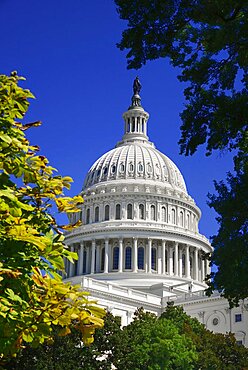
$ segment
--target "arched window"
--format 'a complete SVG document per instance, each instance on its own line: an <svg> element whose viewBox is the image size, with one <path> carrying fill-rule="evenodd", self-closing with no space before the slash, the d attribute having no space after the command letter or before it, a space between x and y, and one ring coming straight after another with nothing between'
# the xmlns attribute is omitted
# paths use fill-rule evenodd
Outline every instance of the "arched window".
<svg viewBox="0 0 248 370"><path fill-rule="evenodd" d="M121 163L119 169L120 173L124 173L125 169L125 167L123 163Z"/></svg>
<svg viewBox="0 0 248 370"><path fill-rule="evenodd" d="M109 219L109 205L106 205L105 208L105 221L108 221Z"/></svg>
<svg viewBox="0 0 248 370"><path fill-rule="evenodd" d="M127 207L127 219L133 219L133 208L132 204L128 204Z"/></svg>
<svg viewBox="0 0 248 370"><path fill-rule="evenodd" d="M166 222L166 208L163 206L161 210L161 220L162 222Z"/></svg>
<svg viewBox="0 0 248 370"><path fill-rule="evenodd" d="M148 163L147 166L147 173L150 174L152 173L152 167L150 163Z"/></svg>
<svg viewBox="0 0 248 370"><path fill-rule="evenodd" d="M105 248L104 246L101 250L101 271L104 271L105 257Z"/></svg>
<svg viewBox="0 0 248 370"><path fill-rule="evenodd" d="M184 216L182 211L180 211L179 218L179 224L182 228L183 226L184 220Z"/></svg>
<svg viewBox="0 0 248 370"><path fill-rule="evenodd" d="M116 171L116 166L114 163L111 168L111 172L113 175Z"/></svg>
<svg viewBox="0 0 248 370"><path fill-rule="evenodd" d="M156 272L157 268L157 251L155 247L152 247L152 257L151 255L152 259L151 264L152 270L155 270Z"/></svg>
<svg viewBox="0 0 248 370"><path fill-rule="evenodd" d="M133 163L130 163L129 166L129 171L132 172L134 171L134 167Z"/></svg>
<svg viewBox="0 0 248 370"><path fill-rule="evenodd" d="M182 254L182 275L185 275L185 254Z"/></svg>
<svg viewBox="0 0 248 370"><path fill-rule="evenodd" d="M87 273L86 272L86 268L87 256L87 252L88 251L84 250L83 255L83 274Z"/></svg>
<svg viewBox="0 0 248 370"><path fill-rule="evenodd" d="M138 165L138 172L143 172L144 168L143 169L143 164L140 162Z"/></svg>
<svg viewBox="0 0 248 370"><path fill-rule="evenodd" d="M132 251L131 247L126 247L125 252L125 269L131 269L132 265Z"/></svg>
<svg viewBox="0 0 248 370"><path fill-rule="evenodd" d="M139 206L139 218L141 219L145 219L145 215L144 206L145 205L141 204Z"/></svg>
<svg viewBox="0 0 248 370"><path fill-rule="evenodd" d="M86 224L89 224L90 220L90 209L88 208L86 212Z"/></svg>
<svg viewBox="0 0 248 370"><path fill-rule="evenodd" d="M95 209L95 222L99 222L99 208L98 205Z"/></svg>
<svg viewBox="0 0 248 370"><path fill-rule="evenodd" d="M121 218L121 208L120 204L117 204L116 207L115 218L116 220L120 220Z"/></svg>
<svg viewBox="0 0 248 370"><path fill-rule="evenodd" d="M188 213L187 216L187 228L190 229L190 217Z"/></svg>
<svg viewBox="0 0 248 370"><path fill-rule="evenodd" d="M144 268L144 247L138 247L138 269L139 269L143 270Z"/></svg>
<svg viewBox="0 0 248 370"><path fill-rule="evenodd" d="M175 209L172 209L171 213L172 219L172 224L176 224L176 214Z"/></svg>
<svg viewBox="0 0 248 370"><path fill-rule="evenodd" d="M113 270L117 270L119 265L119 248L117 245L115 248L114 246L113 253Z"/></svg>
<svg viewBox="0 0 248 370"><path fill-rule="evenodd" d="M151 205L151 220L155 220L156 219L155 210L155 206L153 205Z"/></svg>

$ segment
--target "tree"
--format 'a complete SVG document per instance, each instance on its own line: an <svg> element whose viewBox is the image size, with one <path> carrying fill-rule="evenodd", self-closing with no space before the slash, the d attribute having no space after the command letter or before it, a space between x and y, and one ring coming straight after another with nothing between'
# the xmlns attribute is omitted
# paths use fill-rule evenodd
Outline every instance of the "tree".
<svg viewBox="0 0 248 370"><path fill-rule="evenodd" d="M122 331L120 327L120 318L107 313L104 319L104 327L96 329L94 336L94 342L89 346L83 345L80 332L72 329L71 333L66 336L58 336L59 330L55 328L55 337L53 343L45 343L37 348L33 348L29 346L22 350L15 359L13 359L7 364L6 369L13 370L20 370L24 369L29 370L77 370L81 369L88 370L112 370L113 354L112 349L116 347L121 350L121 335Z"/></svg>
<svg viewBox="0 0 248 370"><path fill-rule="evenodd" d="M54 175L55 169L49 165L46 157L38 154L39 147L30 144L25 135L25 131L32 127L39 126L41 122L26 123L22 122L29 105L29 99L34 98L30 91L22 88L18 84L23 79L14 72L10 76L0 75L0 237L0 360L4 361L8 356L13 355L22 347L28 343L33 346L37 346L47 340L53 341L53 326L60 326L60 335L66 335L70 333L71 327L75 327L82 332L84 343L92 342L94 329L102 325L104 312L87 298L87 293L79 292L78 287L68 284L64 284L58 271L64 273L64 259L68 258L71 262L77 257L75 253L71 253L63 243L64 238L61 230L76 226L70 225L58 226L52 212L53 206L57 207L58 212L73 212L78 211L78 206L84 200L79 196L72 198L64 196L63 191L70 188L71 178Z"/></svg>
<svg viewBox="0 0 248 370"><path fill-rule="evenodd" d="M187 84L184 93L186 100L186 107L181 114L182 123L181 128L180 150L181 154L190 155L194 153L200 145L206 145L206 154L209 155L215 150L235 152L235 165L233 177L237 183L244 180L242 189L247 185L244 178L240 176L240 172L247 173L248 160L247 156L248 75L248 0L242 0L165 0L115 0L120 18L128 21L127 28L122 35L122 40L118 45L121 50L128 49L128 68L139 68L149 60L168 57L174 67L179 67L182 71L178 78ZM236 283L230 284L229 270L226 270L227 263L223 263L225 257L232 258L226 243L234 242L235 246L246 241L239 237L240 229L233 230L232 235L226 234L224 241L222 231L224 226L227 231L226 215L221 214L225 200L221 193L215 197L210 196L210 204L219 214L220 227L219 234L213 238L213 246L219 250L212 260L218 267L218 271L212 275L214 283L209 282L210 286L222 291L224 296L233 304L241 297L248 296L248 286L235 279ZM239 196L234 194L236 188L229 191L233 194L233 202L229 204L229 219L240 210ZM247 258L235 258L235 275L239 275L239 270L248 269ZM216 185L217 192L223 190L226 185L222 182ZM217 238L222 234L222 242L221 248ZM247 252L247 243L239 247ZM247 281L248 276L246 271L246 278L241 281ZM240 288L242 293L238 294Z"/></svg>
<svg viewBox="0 0 248 370"><path fill-rule="evenodd" d="M209 331L196 319L190 317L184 312L182 307L175 307L170 304L160 318L139 308L136 312L134 321L126 327L120 329L120 319L108 313L105 318L105 324L103 328L96 329L94 342L88 347L82 347L78 333L73 332L66 337L56 337L53 344L44 344L37 349L29 348L23 349L14 361L9 363L7 369L16 370L24 369L29 370L37 369L52 370L77 370L81 369L88 370L110 370L114 366L119 370L139 370L155 370L159 369L178 370L190 369L195 370L221 369L226 370L240 370L248 367L248 349L242 346L238 346L233 335L215 334Z"/></svg>
<svg viewBox="0 0 248 370"><path fill-rule="evenodd" d="M196 349L197 355L197 359L194 364L194 369L200 369L205 370L212 369L235 370L242 370L248 366L248 349L243 346L237 345L234 335L230 333L225 335L211 332L205 328L206 327L196 319L189 316L184 312L182 306L173 306L173 303L169 303L165 312L161 315L160 320L166 319L172 322L177 328L180 334L184 335L192 341Z"/></svg>

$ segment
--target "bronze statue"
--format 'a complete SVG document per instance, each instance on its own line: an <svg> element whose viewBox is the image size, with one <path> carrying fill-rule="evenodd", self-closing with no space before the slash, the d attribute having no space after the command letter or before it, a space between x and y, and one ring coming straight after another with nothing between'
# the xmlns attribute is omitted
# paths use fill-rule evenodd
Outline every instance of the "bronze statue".
<svg viewBox="0 0 248 370"><path fill-rule="evenodd" d="M139 91L140 92L142 86L139 80L138 76L137 76L134 81L133 84L133 91L134 95L139 95Z"/></svg>

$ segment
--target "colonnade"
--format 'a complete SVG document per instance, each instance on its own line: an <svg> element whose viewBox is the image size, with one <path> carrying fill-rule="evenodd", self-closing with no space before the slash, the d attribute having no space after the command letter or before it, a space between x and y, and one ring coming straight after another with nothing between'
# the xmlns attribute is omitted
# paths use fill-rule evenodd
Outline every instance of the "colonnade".
<svg viewBox="0 0 248 370"><path fill-rule="evenodd" d="M65 261L67 277L71 277L77 275L101 273L117 272L121 273L126 272L131 272L135 273L139 272L152 273L156 273L162 275L173 276L181 278L190 278L197 281L203 282L209 271L208 261L204 257L203 251L199 248L186 244L175 242L169 242L164 239L159 240L150 238L144 239L133 237L134 238L104 239L98 239L86 240L76 243L70 245L70 250L78 253L78 260L73 264L67 260Z"/></svg>

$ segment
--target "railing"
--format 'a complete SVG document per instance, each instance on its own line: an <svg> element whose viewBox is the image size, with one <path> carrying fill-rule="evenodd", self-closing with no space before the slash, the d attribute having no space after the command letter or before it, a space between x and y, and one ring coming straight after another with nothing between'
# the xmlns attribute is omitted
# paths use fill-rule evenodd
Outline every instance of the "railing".
<svg viewBox="0 0 248 370"><path fill-rule="evenodd" d="M98 291L100 292L111 293L111 295L115 295L115 294L119 296L129 298L146 303L158 305L161 305L161 298L152 294L146 293L139 291L134 290L126 287L122 287L108 282L100 282L94 279L92 279L88 277L82 277L81 286L83 287L81 288Z"/></svg>

